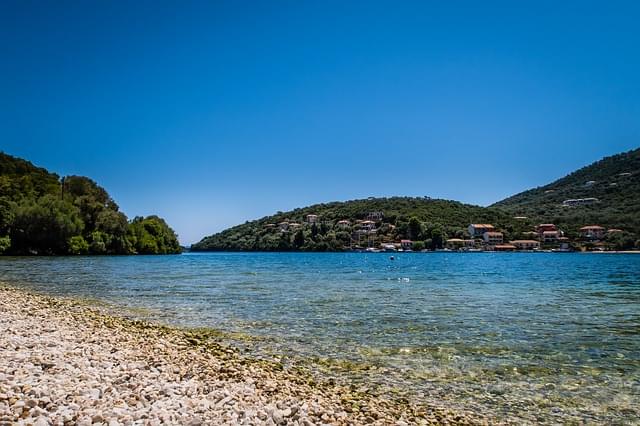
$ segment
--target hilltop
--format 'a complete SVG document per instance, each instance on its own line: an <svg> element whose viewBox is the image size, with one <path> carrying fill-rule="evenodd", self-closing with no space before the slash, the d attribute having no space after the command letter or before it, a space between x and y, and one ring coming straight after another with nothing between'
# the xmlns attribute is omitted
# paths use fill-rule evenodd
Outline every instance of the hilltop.
<svg viewBox="0 0 640 426"><path fill-rule="evenodd" d="M604 158L547 185L528 190L498 202L491 206L514 216L526 216L540 222L554 223L570 234L576 234L578 229L586 224L597 224L607 228L619 228L634 234L637 238L640 234L640 148Z"/></svg>
<svg viewBox="0 0 640 426"><path fill-rule="evenodd" d="M413 250L443 248L447 240L473 238L467 230L471 223L489 223L502 232L501 241L530 239L540 223L554 223L561 232L559 236L567 237L575 243L572 247L579 249L595 242L593 238L585 239L579 228L588 225L600 225L605 229L623 230L601 238L610 248L625 249L639 245L640 231L640 148L624 153L607 157L550 184L520 193L487 207L476 206L448 200L404 197L374 198L319 204L284 212L245 223L207 237L191 247L192 251L335 251L397 243L402 239L413 240ZM553 244L542 244L547 248L557 247L555 240Z"/></svg>
<svg viewBox="0 0 640 426"><path fill-rule="evenodd" d="M463 237L469 224L475 222L495 224L508 232L517 232L525 225L520 221L512 219L509 214L498 209L481 207L448 200L405 197L374 198L319 204L286 212L282 212L230 228L220 233L206 237L190 248L194 251L255 251L297 250L310 251L336 251L408 239L418 242L413 249L442 247L447 236Z"/></svg>
<svg viewBox="0 0 640 426"><path fill-rule="evenodd" d="M49 255L72 254L156 254L179 253L180 249L176 235L163 219L156 216L137 217L130 221L107 192L90 178L81 176L68 176L63 178L26 160L0 152L0 254L42 254Z"/></svg>

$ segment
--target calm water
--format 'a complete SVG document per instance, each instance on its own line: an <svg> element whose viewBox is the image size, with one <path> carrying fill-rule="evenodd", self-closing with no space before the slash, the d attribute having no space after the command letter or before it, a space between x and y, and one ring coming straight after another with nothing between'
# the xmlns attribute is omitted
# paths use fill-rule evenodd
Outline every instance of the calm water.
<svg viewBox="0 0 640 426"><path fill-rule="evenodd" d="M260 337L250 348L257 356L283 357L285 362L315 361L311 364L362 384L373 383L388 392L401 392L419 400L472 409L504 419L515 418L529 422L568 422L637 423L640 415L640 255L435 253L398 254L393 262L384 254L265 254L216 254L144 257L0 258L0 280L55 294L88 297L132 308L143 308L155 319L186 326L206 326Z"/></svg>

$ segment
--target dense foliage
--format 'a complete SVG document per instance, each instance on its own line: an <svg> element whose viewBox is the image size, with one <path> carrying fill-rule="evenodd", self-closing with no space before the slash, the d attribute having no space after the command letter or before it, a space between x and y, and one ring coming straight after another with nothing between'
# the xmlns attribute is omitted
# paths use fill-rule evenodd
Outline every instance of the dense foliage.
<svg viewBox="0 0 640 426"><path fill-rule="evenodd" d="M608 157L576 171L550 184L523 192L496 203L493 207L503 210L512 215L528 216L538 222L554 223L567 232L570 237L575 237L580 227L586 225L598 225L608 228L618 228L627 232L627 238L640 238L640 148L631 151ZM565 199L598 198L595 204L569 207L561 205Z"/></svg>
<svg viewBox="0 0 640 426"><path fill-rule="evenodd" d="M193 251L220 250L245 251L283 251L296 250L319 251L335 251L409 239L413 240L413 250L440 248L448 238L468 238L466 230L469 223L491 223L504 233L505 241L532 238L527 233L540 223L555 223L573 240L579 240L579 228L586 225L600 225L607 228L618 228L624 231L605 236L604 242L608 248L623 250L640 246L640 148L632 151L606 158L546 186L533 189L503 200L488 208L463 204L453 201L403 197L377 198L320 204L287 212L282 212L237 226L207 237L191 247ZM375 219L375 235L363 234L360 220L367 219L370 212L384 212L384 217ZM598 198L595 204L570 207L561 205L565 199ZM308 214L318 215L319 222L315 224L305 223ZM295 223L295 227L288 226L285 230L279 224L284 222ZM342 220L348 220L350 224L338 224Z"/></svg>
<svg viewBox="0 0 640 426"><path fill-rule="evenodd" d="M464 204L453 201L424 198L393 197L389 198L376 198L319 204L286 212L279 212L274 215L233 227L222 232L205 238L190 248L194 251L289 251L293 250L314 251L338 251L356 247L366 247L372 243L386 243L406 238L418 243L413 249L442 247L447 237L464 237L469 223L492 223L516 235L528 229L528 224L513 219L507 214L499 210ZM357 234L363 228L356 221L368 219L371 212L382 212L384 217L375 219L375 234ZM309 214L317 215L319 223L305 223ZM294 228L288 226L285 232L278 224L284 222L299 224ZM348 220L350 224L338 224L342 220Z"/></svg>
<svg viewBox="0 0 640 426"><path fill-rule="evenodd" d="M181 249L174 231L158 216L136 217L130 222L105 190L87 177L69 176L62 179L45 169L36 167L27 161L0 153L0 254L156 254L179 253Z"/></svg>

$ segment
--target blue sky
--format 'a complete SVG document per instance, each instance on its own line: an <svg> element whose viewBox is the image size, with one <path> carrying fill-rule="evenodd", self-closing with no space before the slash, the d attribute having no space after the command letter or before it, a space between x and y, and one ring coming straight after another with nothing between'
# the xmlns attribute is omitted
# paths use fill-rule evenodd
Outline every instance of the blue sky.
<svg viewBox="0 0 640 426"><path fill-rule="evenodd" d="M640 2L464 2L380 2L308 1L230 2L4 1L0 5L0 150L26 158L57 173L89 175L106 188L129 216L157 213L168 220L185 244L249 219L318 202L390 195L426 195L485 205L530 187L544 184L600 157L640 147Z"/></svg>

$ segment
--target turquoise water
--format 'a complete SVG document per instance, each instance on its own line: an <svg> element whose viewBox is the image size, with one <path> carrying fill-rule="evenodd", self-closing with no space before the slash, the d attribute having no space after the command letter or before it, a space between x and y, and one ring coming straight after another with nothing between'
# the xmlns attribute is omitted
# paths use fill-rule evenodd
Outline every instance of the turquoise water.
<svg viewBox="0 0 640 426"><path fill-rule="evenodd" d="M0 258L0 279L52 294L88 297L130 308L143 308L151 318L178 325L213 327L232 332L242 332L257 337L249 348L256 355L293 363L312 360L315 367L360 384L378 386L379 391L399 393L419 401L481 411L487 415L517 422L637 423L640 416L640 255L511 253L404 253L391 260L386 254L344 253L337 254L287 253L214 253L148 257Z"/></svg>

